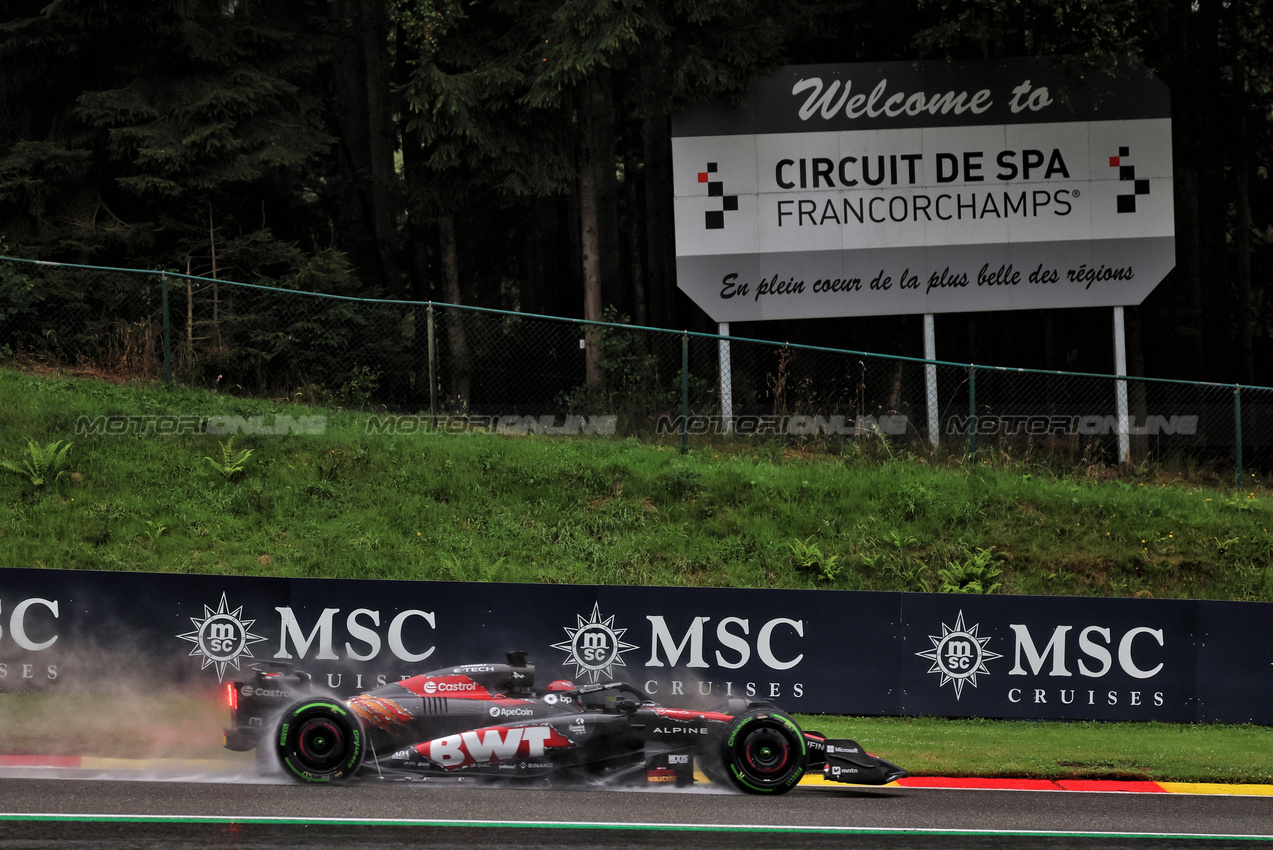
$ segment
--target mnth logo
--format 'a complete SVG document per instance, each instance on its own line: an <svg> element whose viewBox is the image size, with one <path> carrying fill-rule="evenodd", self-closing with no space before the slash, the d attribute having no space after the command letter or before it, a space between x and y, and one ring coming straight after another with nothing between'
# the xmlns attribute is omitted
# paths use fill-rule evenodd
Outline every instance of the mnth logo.
<svg viewBox="0 0 1273 850"><path fill-rule="evenodd" d="M738 195L724 195L724 182L716 177L718 169L718 162L709 162L706 166L706 171L698 172L698 182L707 184L708 196L721 199L721 210L706 210L705 215L705 229L724 229L724 211L736 211L738 207Z"/></svg>
<svg viewBox="0 0 1273 850"><path fill-rule="evenodd" d="M985 649L990 639L978 636L979 623L967 628L960 610L953 628L943 623L941 636L928 635L933 647L915 654L934 662L927 672L941 674L939 687L951 682L957 701L960 697L965 683L976 687L978 674L990 675L985 662L1001 658L1002 655Z"/></svg>
<svg viewBox="0 0 1273 850"><path fill-rule="evenodd" d="M603 677L612 677L613 666L626 666L621 653L638 647L621 640L627 629L614 627L614 616L602 620L598 602L595 606L589 620L577 615L577 628L564 627L569 639L551 646L567 653L566 664L575 666L577 678L587 676L589 683L596 683Z"/></svg>

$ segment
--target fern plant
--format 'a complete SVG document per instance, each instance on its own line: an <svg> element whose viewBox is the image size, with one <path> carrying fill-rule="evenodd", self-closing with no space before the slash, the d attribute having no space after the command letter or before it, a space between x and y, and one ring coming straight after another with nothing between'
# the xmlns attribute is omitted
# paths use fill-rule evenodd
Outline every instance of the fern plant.
<svg viewBox="0 0 1273 850"><path fill-rule="evenodd" d="M252 449L235 450L233 445L234 439L232 435L224 442L219 444L221 449L220 458L216 459L205 455L203 459L210 467L226 479L230 480L242 474L246 468L245 463L253 453Z"/></svg>
<svg viewBox="0 0 1273 850"><path fill-rule="evenodd" d="M839 573L839 555L824 555L812 536L804 540L794 539L786 543L796 566L803 571L811 573L817 577L829 581L834 581Z"/></svg>
<svg viewBox="0 0 1273 850"><path fill-rule="evenodd" d="M996 580L1003 572L996 562L997 555L993 546L988 548L977 548L971 553L965 550L966 558L961 561L952 559L947 567L938 570L939 586L937 590L941 593L959 593L990 594L995 592L1000 586Z"/></svg>
<svg viewBox="0 0 1273 850"><path fill-rule="evenodd" d="M52 480L53 484L64 475L68 460L68 454L73 444L68 442L64 444L59 440L43 446L29 438L22 461L0 460L0 468L18 474L26 476L34 487L41 487Z"/></svg>

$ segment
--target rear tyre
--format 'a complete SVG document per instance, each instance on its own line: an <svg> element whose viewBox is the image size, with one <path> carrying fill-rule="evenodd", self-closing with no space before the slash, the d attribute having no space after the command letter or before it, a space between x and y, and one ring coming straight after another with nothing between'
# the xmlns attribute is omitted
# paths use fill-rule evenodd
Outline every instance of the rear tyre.
<svg viewBox="0 0 1273 850"><path fill-rule="evenodd" d="M299 702L287 710L279 721L275 747L283 772L306 783L322 783L339 782L355 774L360 766L365 752L365 737L358 719L338 701L323 697Z"/></svg>
<svg viewBox="0 0 1273 850"><path fill-rule="evenodd" d="M757 709L734 718L726 729L720 745L720 757L726 780L745 793L774 795L785 793L795 787L805 772L808 757L804 736L798 725L784 712L768 709ZM715 770L707 772L715 780Z"/></svg>

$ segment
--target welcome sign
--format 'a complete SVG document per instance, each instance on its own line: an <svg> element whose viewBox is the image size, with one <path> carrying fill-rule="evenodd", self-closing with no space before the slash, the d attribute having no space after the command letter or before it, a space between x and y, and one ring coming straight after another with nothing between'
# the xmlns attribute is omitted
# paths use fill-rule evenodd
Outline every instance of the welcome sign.
<svg viewBox="0 0 1273 850"><path fill-rule="evenodd" d="M681 288L717 322L752 320L1139 304L1175 265L1170 102L1167 87L1141 68L1110 75L1090 70L1083 79L1040 59L993 62L791 66L751 86L739 107L715 103L693 108L673 120L673 152L678 283Z"/></svg>

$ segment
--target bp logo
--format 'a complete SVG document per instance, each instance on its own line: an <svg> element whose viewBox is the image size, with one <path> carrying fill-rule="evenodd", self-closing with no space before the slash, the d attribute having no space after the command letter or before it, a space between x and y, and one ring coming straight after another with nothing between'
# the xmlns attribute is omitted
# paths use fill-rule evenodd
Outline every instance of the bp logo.
<svg viewBox="0 0 1273 850"><path fill-rule="evenodd" d="M621 640L627 629L614 627L614 616L602 620L597 602L589 620L577 614L577 628L564 627L569 639L551 646L567 653L566 664L576 666L576 678L587 677L589 683L597 683L602 677L611 678L614 666L626 666L621 653L638 647Z"/></svg>
<svg viewBox="0 0 1273 850"><path fill-rule="evenodd" d="M242 606L230 612L226 596L223 592L217 610L204 605L204 618L190 617L195 630L177 635L179 639L192 642L194 646L188 655L203 658L201 670L215 665L219 682L223 679L227 666L240 669L239 661L241 657L254 657L250 648L252 644L264 641L265 637L253 634L250 630L255 621L242 619Z"/></svg>
<svg viewBox="0 0 1273 850"><path fill-rule="evenodd" d="M939 687L951 682L958 700L966 683L976 688L978 674L990 675L985 662L1001 658L1000 654L990 651L986 647L991 638L978 636L979 623L967 628L961 610L953 627L943 623L941 636L928 635L933 645L931 649L916 653L917 656L933 661L932 665L927 672L940 674Z"/></svg>

